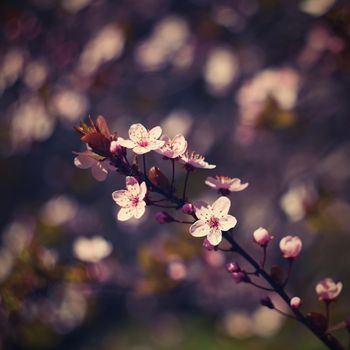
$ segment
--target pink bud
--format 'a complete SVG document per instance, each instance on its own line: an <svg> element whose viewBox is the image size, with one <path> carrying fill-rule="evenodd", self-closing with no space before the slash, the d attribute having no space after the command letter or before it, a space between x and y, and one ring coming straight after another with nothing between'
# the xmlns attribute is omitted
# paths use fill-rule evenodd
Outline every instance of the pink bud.
<svg viewBox="0 0 350 350"><path fill-rule="evenodd" d="M156 213L155 218L158 222L158 223L162 224L169 223L175 221L173 217L168 214L168 213L164 211L161 211Z"/></svg>
<svg viewBox="0 0 350 350"><path fill-rule="evenodd" d="M233 272L232 275L233 280L237 283L242 283L240 282L248 283L250 280L248 276L244 272L240 271L241 272Z"/></svg>
<svg viewBox="0 0 350 350"><path fill-rule="evenodd" d="M317 284L315 289L317 294L318 294L319 300L323 300L324 301L329 302L336 299L340 293L342 289L343 286L341 282L337 282L337 283L331 278L326 278L322 280Z"/></svg>
<svg viewBox="0 0 350 350"><path fill-rule="evenodd" d="M122 148L117 141L111 141L110 146L110 151L112 154L116 154L119 153L119 152Z"/></svg>
<svg viewBox="0 0 350 350"><path fill-rule="evenodd" d="M190 203L185 203L182 207L182 212L186 214L191 215L194 213L193 205Z"/></svg>
<svg viewBox="0 0 350 350"><path fill-rule="evenodd" d="M292 259L296 258L299 254L301 250L302 246L302 243L299 237L295 236L294 237L289 235L285 237L281 240L279 245L284 258L288 259Z"/></svg>
<svg viewBox="0 0 350 350"><path fill-rule="evenodd" d="M254 240L258 245L263 246L267 246L268 242L273 239L273 236L269 234L269 232L264 228L261 227L257 229L253 232Z"/></svg>
<svg viewBox="0 0 350 350"><path fill-rule="evenodd" d="M226 268L228 272L233 273L233 272L237 272L241 271L239 264L236 262L230 262L226 264Z"/></svg>
<svg viewBox="0 0 350 350"><path fill-rule="evenodd" d="M290 306L294 309L299 309L301 305L301 299L299 297L295 296L296 297L291 298L290 302Z"/></svg>
<svg viewBox="0 0 350 350"><path fill-rule="evenodd" d="M203 242L203 246L206 250L211 251L215 250L215 246L214 246L209 242L207 238L205 238Z"/></svg>

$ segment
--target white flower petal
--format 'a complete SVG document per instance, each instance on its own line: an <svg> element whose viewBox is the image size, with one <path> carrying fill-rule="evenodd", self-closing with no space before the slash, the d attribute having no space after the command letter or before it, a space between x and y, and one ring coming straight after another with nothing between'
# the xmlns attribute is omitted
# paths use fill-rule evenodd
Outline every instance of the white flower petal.
<svg viewBox="0 0 350 350"><path fill-rule="evenodd" d="M126 187L129 192L134 196L138 196L140 192L140 186L136 178L135 178L131 176L127 176L126 179Z"/></svg>
<svg viewBox="0 0 350 350"><path fill-rule="evenodd" d="M217 188L218 182L215 178L211 177L207 177L206 181L205 179L205 184L206 184L212 188Z"/></svg>
<svg viewBox="0 0 350 350"><path fill-rule="evenodd" d="M137 146L133 148L133 152L140 155L150 152L152 149L149 147L142 147L137 145Z"/></svg>
<svg viewBox="0 0 350 350"><path fill-rule="evenodd" d="M136 219L138 219L142 217L145 212L145 208L146 204L144 201L140 201L142 202L139 202L137 206L134 209L134 214L133 214Z"/></svg>
<svg viewBox="0 0 350 350"><path fill-rule="evenodd" d="M143 139L147 139L148 137L148 132L147 130L142 124L138 123L130 126L129 131L129 138L136 143L141 140Z"/></svg>
<svg viewBox="0 0 350 350"><path fill-rule="evenodd" d="M189 230L190 234L195 237L202 237L208 235L209 231L210 233L210 228L208 224L203 220L199 220L192 224Z"/></svg>
<svg viewBox="0 0 350 350"><path fill-rule="evenodd" d="M196 215L198 219L208 221L211 217L213 213L212 209L209 205L209 204L203 201L195 201L193 204L193 205L195 212Z"/></svg>
<svg viewBox="0 0 350 350"><path fill-rule="evenodd" d="M211 244L215 246L219 244L221 242L222 238L222 232L218 229L211 229L209 234L208 234L207 238L210 243Z"/></svg>
<svg viewBox="0 0 350 350"><path fill-rule="evenodd" d="M120 137L119 136L117 141L120 146L125 147L131 149L129 148L134 148L136 145L136 143L130 140L127 140Z"/></svg>
<svg viewBox="0 0 350 350"><path fill-rule="evenodd" d="M230 199L224 196L220 196L213 204L212 207L214 214L217 218L221 218L227 215L230 208L231 203Z"/></svg>
<svg viewBox="0 0 350 350"><path fill-rule="evenodd" d="M118 213L117 218L120 221L126 221L133 217L134 212L134 208L132 207L128 207L124 208L121 208Z"/></svg>
<svg viewBox="0 0 350 350"><path fill-rule="evenodd" d="M249 184L248 183L244 183L242 184L240 179L236 178L235 178L231 180L233 181L232 182L229 188L230 191L232 192L236 192L241 191L248 187Z"/></svg>
<svg viewBox="0 0 350 350"><path fill-rule="evenodd" d="M113 200L120 206L122 207L126 207L130 205L130 199L129 192L125 190L123 190L113 191L112 196Z"/></svg>
<svg viewBox="0 0 350 350"><path fill-rule="evenodd" d="M139 197L140 200L144 199L145 196L147 192L147 187L145 182L142 182L140 186Z"/></svg>
<svg viewBox="0 0 350 350"><path fill-rule="evenodd" d="M237 220L234 216L230 215L228 215L224 217L220 219L219 218L220 229L223 231L227 231L232 228L236 226L237 222Z"/></svg>
<svg viewBox="0 0 350 350"><path fill-rule="evenodd" d="M160 126L157 126L153 128L149 131L149 138L156 140L157 139L161 136L162 130Z"/></svg>

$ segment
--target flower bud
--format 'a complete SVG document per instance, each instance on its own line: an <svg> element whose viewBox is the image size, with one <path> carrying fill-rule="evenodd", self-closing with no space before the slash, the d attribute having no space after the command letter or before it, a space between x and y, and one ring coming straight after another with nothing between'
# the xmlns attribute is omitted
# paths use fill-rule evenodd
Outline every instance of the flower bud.
<svg viewBox="0 0 350 350"><path fill-rule="evenodd" d="M302 243L299 237L295 236L294 237L289 235L281 239L281 241L279 245L284 258L288 259L292 259L296 258L299 254L301 250L302 246Z"/></svg>
<svg viewBox="0 0 350 350"><path fill-rule="evenodd" d="M269 234L269 233L265 228L259 227L261 228L256 229L253 234L254 240L257 244L263 247L268 245L269 241L273 239L273 236Z"/></svg>
<svg viewBox="0 0 350 350"><path fill-rule="evenodd" d="M247 274L241 271L237 272L233 272L232 275L233 280L237 283L242 283L240 282L246 283L250 282L250 280Z"/></svg>
<svg viewBox="0 0 350 350"><path fill-rule="evenodd" d="M194 213L194 209L192 204L190 203L185 203L182 207L182 212L185 214L192 215Z"/></svg>
<svg viewBox="0 0 350 350"><path fill-rule="evenodd" d="M295 296L296 297L291 298L290 302L290 306L294 309L299 309L301 305L301 299L299 297Z"/></svg>
<svg viewBox="0 0 350 350"><path fill-rule="evenodd" d="M315 289L317 294L318 294L319 300L322 300L328 302L335 300L337 298L341 291L343 286L341 282L336 283L332 278L326 278L322 280L317 284Z"/></svg>
<svg viewBox="0 0 350 350"><path fill-rule="evenodd" d="M260 301L261 305L266 307L270 309L274 309L274 304L272 302L270 297L267 296L263 298Z"/></svg>
<svg viewBox="0 0 350 350"><path fill-rule="evenodd" d="M156 213L155 218L159 224L163 224L173 222L175 221L173 217L168 214L168 213L164 211L161 211Z"/></svg>
<svg viewBox="0 0 350 350"><path fill-rule="evenodd" d="M229 262L226 264L226 268L228 272L232 273L241 271L239 264L236 262Z"/></svg>
<svg viewBox="0 0 350 350"><path fill-rule="evenodd" d="M206 237L203 242L203 246L206 250L211 251L215 250L215 246L210 243Z"/></svg>

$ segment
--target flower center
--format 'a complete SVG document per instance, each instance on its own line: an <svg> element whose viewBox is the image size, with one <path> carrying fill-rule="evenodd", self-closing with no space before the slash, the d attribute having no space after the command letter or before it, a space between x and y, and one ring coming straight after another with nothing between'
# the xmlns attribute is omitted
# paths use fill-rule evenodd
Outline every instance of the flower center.
<svg viewBox="0 0 350 350"><path fill-rule="evenodd" d="M217 218L213 216L214 217L211 217L208 223L211 229L212 228L218 228L219 226L219 220Z"/></svg>
<svg viewBox="0 0 350 350"><path fill-rule="evenodd" d="M139 146L142 147L147 147L148 145L148 141L146 140L140 140L138 143Z"/></svg>
<svg viewBox="0 0 350 350"><path fill-rule="evenodd" d="M132 205L132 206L136 207L138 205L139 201L139 197L135 196L137 197L133 197L131 201Z"/></svg>

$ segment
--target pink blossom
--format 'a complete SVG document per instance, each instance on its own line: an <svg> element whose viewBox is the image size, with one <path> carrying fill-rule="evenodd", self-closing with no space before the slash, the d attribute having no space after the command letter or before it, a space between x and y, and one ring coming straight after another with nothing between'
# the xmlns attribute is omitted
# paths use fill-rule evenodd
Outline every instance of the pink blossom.
<svg viewBox="0 0 350 350"><path fill-rule="evenodd" d="M105 159L105 158L98 155L89 150L83 152L77 152L78 156L74 158L74 165L81 169L86 169L91 168L91 172L93 177L98 181L104 181L107 177L109 171L115 170L115 167L110 164L109 160Z"/></svg>
<svg viewBox="0 0 350 350"><path fill-rule="evenodd" d="M231 204L230 200L226 197L222 196L215 201L212 206L204 202L195 202L194 205L195 214L198 219L194 224L192 224L189 230L190 234L195 237L200 237L207 236L208 241L215 246L221 242L222 238L222 231L226 231L232 228L236 225L237 221L235 217L228 214Z"/></svg>
<svg viewBox="0 0 350 350"><path fill-rule="evenodd" d="M254 231L253 234L254 240L258 245L262 246L266 246L269 242L271 240L274 238L273 236L269 234L269 232L264 228L260 227Z"/></svg>
<svg viewBox="0 0 350 350"><path fill-rule="evenodd" d="M146 182L139 184L135 177L128 176L126 179L126 190L119 190L112 193L112 198L121 208L119 212L117 217L119 221L125 221L133 217L137 218L137 219L141 218L145 211L146 204L144 200L147 191Z"/></svg>
<svg viewBox="0 0 350 350"><path fill-rule="evenodd" d="M299 297L295 296L296 297L291 298L290 302L290 306L294 309L299 309L301 305L301 299Z"/></svg>
<svg viewBox="0 0 350 350"><path fill-rule="evenodd" d="M289 235L280 240L280 245L279 245L282 252L284 258L288 259L292 259L296 258L299 254L301 250L302 246L302 242L299 237L295 236L294 237Z"/></svg>
<svg viewBox="0 0 350 350"><path fill-rule="evenodd" d="M336 283L332 278L325 278L318 283L315 288L317 295L318 293L319 300L323 300L328 302L336 299L342 290L343 285L340 281Z"/></svg>
<svg viewBox="0 0 350 350"><path fill-rule="evenodd" d="M161 127L157 126L151 129L152 130L147 130L142 124L138 123L139 124L134 124L130 126L129 131L129 140L124 139L118 136L118 142L121 146L132 149L136 154L144 154L154 150L158 149L164 145L166 141L158 140L161 135L162 131Z"/></svg>
<svg viewBox="0 0 350 350"><path fill-rule="evenodd" d="M202 156L195 152L191 152L191 153L187 151L187 152L180 156L180 163L181 163L190 168L215 169L216 165L209 164L209 163L205 161L205 157Z"/></svg>
<svg viewBox="0 0 350 350"><path fill-rule="evenodd" d="M160 139L166 143L163 146L157 150L156 151L156 152L161 154L166 157L174 159L180 156L186 151L187 147L187 142L182 134L178 134L171 140L167 135L163 135Z"/></svg>
<svg viewBox="0 0 350 350"><path fill-rule="evenodd" d="M242 184L240 179L236 178L232 178L224 176L217 176L215 177L207 177L205 184L206 184L210 187L215 189L219 191L222 190L226 192L236 192L244 190L248 185L248 183L244 183Z"/></svg>
<svg viewBox="0 0 350 350"><path fill-rule="evenodd" d="M116 140L112 141L111 140L110 147L110 151L112 154L116 154L120 152L122 148L118 141L114 141Z"/></svg>

